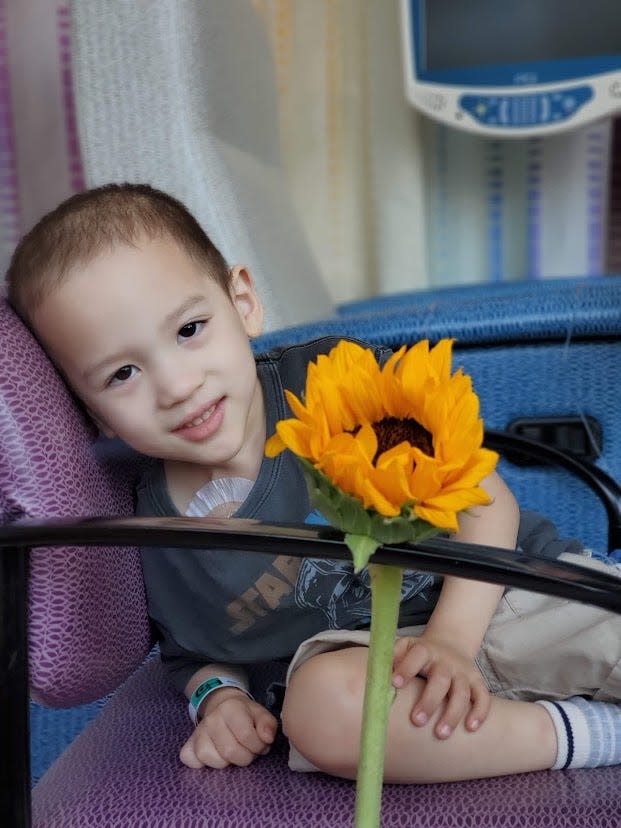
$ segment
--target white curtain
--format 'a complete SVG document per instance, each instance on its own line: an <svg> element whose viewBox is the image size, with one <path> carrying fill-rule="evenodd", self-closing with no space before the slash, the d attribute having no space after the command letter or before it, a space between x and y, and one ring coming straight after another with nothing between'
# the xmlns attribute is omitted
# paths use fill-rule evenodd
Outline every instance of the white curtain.
<svg viewBox="0 0 621 828"><path fill-rule="evenodd" d="M282 150L293 192L323 273L336 300L427 286L425 215L421 119L406 102L403 89L398 0L252 0L265 20L272 40L278 80Z"/></svg>
<svg viewBox="0 0 621 828"><path fill-rule="evenodd" d="M332 299L337 302L426 284L419 120L402 96L400 45L396 2L360 0L245 0L260 16L271 37L278 87L281 149L295 203L316 261ZM2 181L2 265L4 269L17 238L58 201L83 186L70 70L69 5L51 0L0 0L0 32L6 47L0 51L4 131ZM126 13L127 0L112 0L104 5L109 13ZM137 12L149 16L152 4L136 0ZM77 2L73 9L74 18L88 4ZM225 10L228 0L218 0ZM181 10L186 0L178 0Z"/></svg>
<svg viewBox="0 0 621 828"><path fill-rule="evenodd" d="M404 100L398 0L235 0L254 13L268 37L275 71L278 113L274 127L290 193L322 287L319 312L326 313L332 302L444 284L592 274L604 271L615 228L608 225L611 124L602 124L552 139L491 141L442 127L418 115ZM135 24L143 14L146 26L164 5L177 20L202 9L204 27L218 26L218 16L230 17L231 0L106 0L76 0L72 5L54 0L0 0L0 266L5 267L18 236L63 197L93 181L94 145L79 146L75 107L81 104L81 134L91 136L92 118L85 124L88 101L75 101L76 77L72 78L70 24L100 12L118 22L130 13ZM136 93L131 54L106 54L100 42L94 58L116 62L117 77ZM252 84L253 72L246 47L238 56L241 74ZM171 124L171 133L184 135L184 124ZM238 102L233 94L226 104L233 115ZM149 129L140 130L140 140L149 142ZM287 317L279 310L273 321L278 325ZM287 279L300 281L306 277L287 272ZM95 175L105 177L107 170L102 164ZM111 158L117 153L112 143L107 148ZM89 169L81 170L84 158L89 157ZM163 66L169 55L157 54ZM88 53L80 64L88 69ZM109 32L99 30L104 43ZM88 35L99 43L96 30ZM274 232L273 245L282 243ZM187 146L172 148L182 154ZM95 100L89 111L98 112Z"/></svg>

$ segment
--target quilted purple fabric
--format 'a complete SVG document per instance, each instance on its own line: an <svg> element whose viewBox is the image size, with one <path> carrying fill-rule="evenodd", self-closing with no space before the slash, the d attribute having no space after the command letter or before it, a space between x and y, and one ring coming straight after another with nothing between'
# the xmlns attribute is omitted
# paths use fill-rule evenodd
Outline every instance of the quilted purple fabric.
<svg viewBox="0 0 621 828"><path fill-rule="evenodd" d="M96 828L282 828L288 826L315 828L353 825L355 784L322 775L292 773L286 766L286 745L281 738L268 755L247 768L229 768L223 771L186 769L178 759L179 746L191 729L183 701L168 685L159 662L154 659L133 676L43 778L34 791L33 818L35 828ZM585 771L543 772L461 783L420 786L384 786L382 828L592 828L617 828L621 823L618 767Z"/></svg>
<svg viewBox="0 0 621 828"><path fill-rule="evenodd" d="M0 306L0 496L4 519L82 515L127 515L132 513L133 461L96 457L96 433L31 335L2 297ZM36 549L32 556L31 578L30 659L33 697L51 706L69 706L91 701L113 690L143 661L150 645L143 584L138 553L135 549L95 548Z"/></svg>

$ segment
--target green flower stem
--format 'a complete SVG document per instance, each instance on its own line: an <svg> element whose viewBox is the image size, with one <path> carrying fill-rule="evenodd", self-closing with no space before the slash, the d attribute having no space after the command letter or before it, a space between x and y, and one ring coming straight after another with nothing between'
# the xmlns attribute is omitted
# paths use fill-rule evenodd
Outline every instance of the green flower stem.
<svg viewBox="0 0 621 828"><path fill-rule="evenodd" d="M401 584L403 571L401 567L369 564L372 595L372 609L370 641L364 701L360 753L356 789L355 828L377 828L380 824L385 745L389 713L395 692L391 684L392 664L400 601Z"/></svg>

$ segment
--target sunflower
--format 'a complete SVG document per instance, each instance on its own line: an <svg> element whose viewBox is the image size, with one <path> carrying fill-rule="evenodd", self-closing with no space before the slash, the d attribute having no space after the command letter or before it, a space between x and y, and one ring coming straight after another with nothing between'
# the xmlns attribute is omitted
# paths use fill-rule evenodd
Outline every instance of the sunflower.
<svg viewBox="0 0 621 828"><path fill-rule="evenodd" d="M305 391L301 399L288 390L285 394L294 417L277 422L275 434L266 442L266 454L272 458L287 448L299 457L307 479L311 501L331 524L344 531L357 573L368 564L372 591L371 628L356 795L356 826L379 826L382 780L388 716L393 695L390 676L401 594L402 568L372 563L371 557L380 544L421 540L440 531L458 529L457 513L470 507L487 503L491 500L480 484L495 467L498 455L482 447L483 423L479 416L479 402L469 377L460 369L451 374L452 340L444 338L431 350L428 341L421 341L409 349L402 347L380 367L372 351L346 339L308 366Z"/></svg>
<svg viewBox="0 0 621 828"><path fill-rule="evenodd" d="M345 339L308 366L305 391L300 399L290 391L284 392L294 417L277 422L276 432L266 443L266 454L273 458L287 447L344 493L386 519L419 519L441 530L458 531L457 513L467 508L489 503L490 497L479 484L495 467L498 455L482 447L483 423L479 416L479 402L470 378L460 369L451 374L452 340L444 338L431 349L427 340L395 352L381 368L372 351Z"/></svg>

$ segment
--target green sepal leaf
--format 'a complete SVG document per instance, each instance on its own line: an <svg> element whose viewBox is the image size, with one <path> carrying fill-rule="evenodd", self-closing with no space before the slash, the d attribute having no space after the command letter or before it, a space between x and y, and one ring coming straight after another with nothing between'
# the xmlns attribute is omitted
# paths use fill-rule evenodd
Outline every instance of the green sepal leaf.
<svg viewBox="0 0 621 828"><path fill-rule="evenodd" d="M354 572L359 573L368 563L369 559L381 544L370 536L356 534L346 533L344 540L351 552L354 564Z"/></svg>

